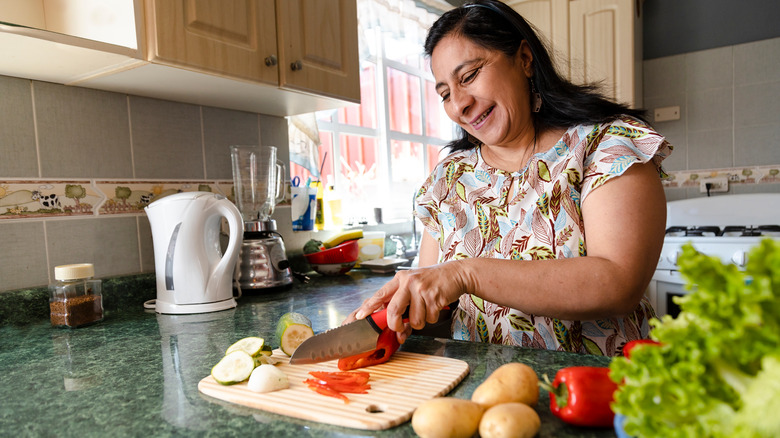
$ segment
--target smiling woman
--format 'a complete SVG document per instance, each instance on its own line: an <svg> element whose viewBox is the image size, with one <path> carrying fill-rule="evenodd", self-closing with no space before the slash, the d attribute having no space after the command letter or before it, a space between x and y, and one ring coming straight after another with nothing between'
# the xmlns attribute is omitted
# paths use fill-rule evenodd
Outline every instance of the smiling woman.
<svg viewBox="0 0 780 438"><path fill-rule="evenodd" d="M417 193L415 213L425 227L419 254L419 268L400 272L350 316L356 319L387 306L388 326L403 336L437 320L440 309L458 300L452 327L453 338L602 355L617 355L625 342L646 337L654 310L644 295L662 246L665 222L665 199L659 175L661 162L671 151L671 146L643 120L641 112L603 98L590 86L575 85L559 75L539 38L521 16L498 0L479 0L444 13L431 28L424 44L446 115L461 128L462 136L448 144L451 153L438 163ZM409 307L409 327L402 324L401 313Z"/></svg>

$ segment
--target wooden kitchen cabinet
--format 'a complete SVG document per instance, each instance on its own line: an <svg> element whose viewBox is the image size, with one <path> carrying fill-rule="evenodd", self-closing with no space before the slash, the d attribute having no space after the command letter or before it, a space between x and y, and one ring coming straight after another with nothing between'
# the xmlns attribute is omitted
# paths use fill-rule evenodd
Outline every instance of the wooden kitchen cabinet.
<svg viewBox="0 0 780 438"><path fill-rule="evenodd" d="M357 35L357 13L355 0L222 0L218 2L206 0L173 1L169 0L146 0L148 59L153 62L208 72L227 77L279 86L284 88L356 102L360 100Z"/></svg>
<svg viewBox="0 0 780 438"><path fill-rule="evenodd" d="M641 0L515 0L506 2L537 28L547 40L553 52L553 58L560 61L559 66L562 73L575 83L600 83L606 96L638 108L642 106L642 41Z"/></svg>
<svg viewBox="0 0 780 438"><path fill-rule="evenodd" d="M0 61L0 74L189 103L281 116L286 116L342 107L360 101L356 0L0 0L0 51L5 55ZM122 18L122 26L107 26L106 16ZM110 37L101 32L107 27L120 31L119 36ZM109 13L93 14L89 12L101 9Z"/></svg>

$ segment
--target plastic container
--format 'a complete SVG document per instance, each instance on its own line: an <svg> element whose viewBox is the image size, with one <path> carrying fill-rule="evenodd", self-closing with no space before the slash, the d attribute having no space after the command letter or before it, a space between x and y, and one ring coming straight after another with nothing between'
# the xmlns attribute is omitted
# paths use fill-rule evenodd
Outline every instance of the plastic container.
<svg viewBox="0 0 780 438"><path fill-rule="evenodd" d="M54 268L56 282L49 287L50 293L50 314L52 326L75 328L103 320L102 283L100 279L93 279L95 267L91 264L86 264L61 265Z"/></svg>
<svg viewBox="0 0 780 438"><path fill-rule="evenodd" d="M369 260L379 259L384 257L384 246L386 233L383 231L365 231L363 234L363 238L358 240L359 250L358 261L355 267L359 267L361 262Z"/></svg>

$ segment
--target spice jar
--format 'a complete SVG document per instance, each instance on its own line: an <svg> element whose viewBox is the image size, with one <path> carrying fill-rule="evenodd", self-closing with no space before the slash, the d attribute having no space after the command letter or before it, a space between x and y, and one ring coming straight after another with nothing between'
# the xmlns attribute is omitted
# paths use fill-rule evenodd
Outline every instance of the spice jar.
<svg viewBox="0 0 780 438"><path fill-rule="evenodd" d="M102 289L101 279L94 279L94 266L90 263L85 264L77 264L56 266L54 270L56 282L49 287L50 293L50 313L52 325L60 327L77 327L103 320Z"/></svg>

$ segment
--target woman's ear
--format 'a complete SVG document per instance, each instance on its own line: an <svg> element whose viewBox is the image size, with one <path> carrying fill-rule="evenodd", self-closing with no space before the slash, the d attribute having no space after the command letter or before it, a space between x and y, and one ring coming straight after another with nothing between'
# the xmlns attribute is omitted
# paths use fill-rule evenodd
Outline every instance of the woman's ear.
<svg viewBox="0 0 780 438"><path fill-rule="evenodd" d="M516 53L515 59L519 62L519 65L522 69L528 79L533 76L533 54L531 50L530 46L526 40L522 40L520 46Z"/></svg>

